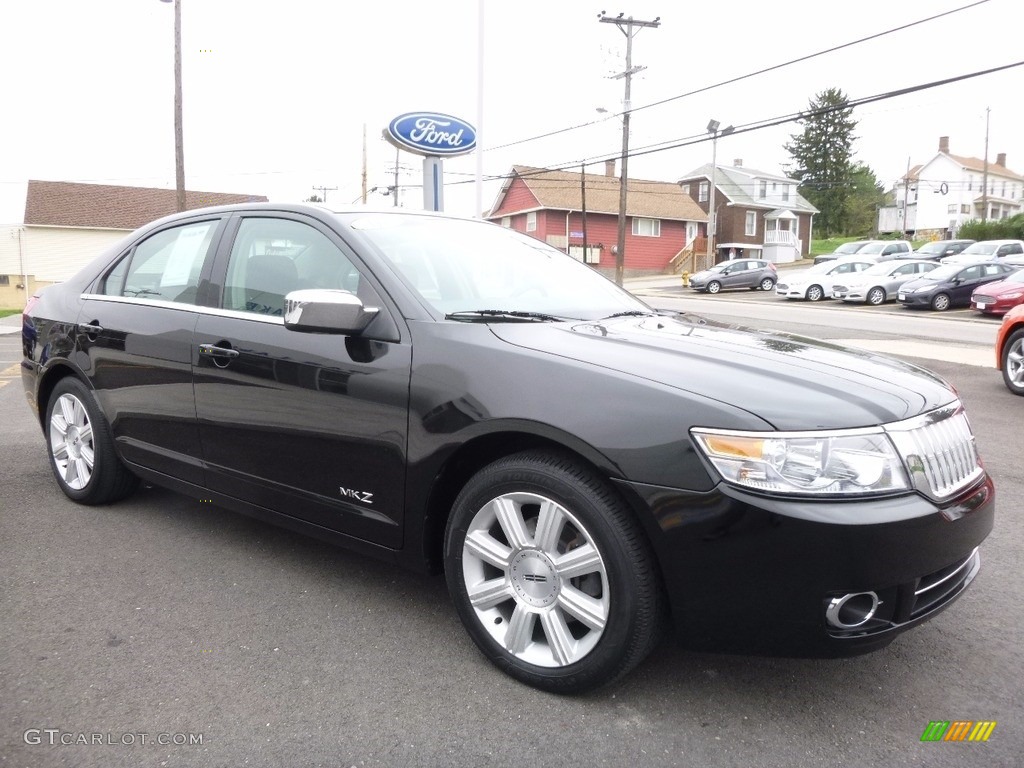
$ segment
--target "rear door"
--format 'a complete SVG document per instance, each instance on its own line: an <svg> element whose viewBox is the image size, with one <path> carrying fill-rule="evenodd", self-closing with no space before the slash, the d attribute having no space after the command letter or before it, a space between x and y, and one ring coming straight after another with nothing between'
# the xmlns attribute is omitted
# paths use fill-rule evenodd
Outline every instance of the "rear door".
<svg viewBox="0 0 1024 768"><path fill-rule="evenodd" d="M150 233L129 247L85 297L78 324L79 348L84 355L83 363L98 400L110 422L114 438L123 457L130 462L201 485L202 481L201 451L192 384L192 345L200 293L207 284L214 251L226 220L223 216L176 223Z"/></svg>
<svg viewBox="0 0 1024 768"><path fill-rule="evenodd" d="M411 353L408 337L400 338L396 315L351 249L324 223L299 215L238 214L217 260L218 309L200 316L195 333L195 399L210 489L296 518L392 548L401 545ZM381 307L379 316L359 337L287 331L282 318L285 295L291 290L314 287L342 289L358 294L367 306Z"/></svg>

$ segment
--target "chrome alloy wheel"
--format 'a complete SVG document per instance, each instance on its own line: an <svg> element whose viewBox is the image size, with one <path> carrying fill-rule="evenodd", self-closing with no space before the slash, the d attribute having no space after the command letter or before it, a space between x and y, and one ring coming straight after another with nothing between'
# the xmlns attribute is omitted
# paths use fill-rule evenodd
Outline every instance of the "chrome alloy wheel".
<svg viewBox="0 0 1024 768"><path fill-rule="evenodd" d="M484 505L474 516L465 536L462 563L464 579L470 603L480 623L496 642L522 662L542 667L564 667L580 660L595 648L605 629L610 607L608 579L605 564L592 536L568 510L545 496L525 492L503 494Z"/></svg>
<svg viewBox="0 0 1024 768"><path fill-rule="evenodd" d="M1007 383L1016 393L1024 392L1024 336L1017 332L1012 338L1005 354L1004 368Z"/></svg>
<svg viewBox="0 0 1024 768"><path fill-rule="evenodd" d="M92 477L95 462L92 425L84 405L78 398L70 394L62 394L53 409L49 425L51 450L55 465L66 485L73 490L82 490L88 485Z"/></svg>

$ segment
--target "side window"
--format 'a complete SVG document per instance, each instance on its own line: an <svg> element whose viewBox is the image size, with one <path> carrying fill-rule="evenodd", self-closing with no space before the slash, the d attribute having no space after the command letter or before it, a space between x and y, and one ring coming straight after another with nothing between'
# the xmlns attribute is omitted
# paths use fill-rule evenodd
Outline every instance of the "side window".
<svg viewBox="0 0 1024 768"><path fill-rule="evenodd" d="M960 279L967 280L977 279L981 277L982 273L982 268L980 265L968 268L959 274Z"/></svg>
<svg viewBox="0 0 1024 768"><path fill-rule="evenodd" d="M911 274L915 272L917 265L905 265L898 268L893 274L899 276Z"/></svg>
<svg viewBox="0 0 1024 768"><path fill-rule="evenodd" d="M223 299L223 308L279 317L283 316L285 294L295 290L317 288L345 290L358 295L366 305L379 306L379 298L370 284L365 281L345 254L323 234L307 224L285 219L253 217L244 219L240 226L230 255Z"/></svg>
<svg viewBox="0 0 1024 768"><path fill-rule="evenodd" d="M988 277L992 276L1003 275L1003 270L1001 265L997 264L985 264L984 267L984 276Z"/></svg>
<svg viewBox="0 0 1024 768"><path fill-rule="evenodd" d="M140 243L107 274L101 292L106 295L122 296L185 303L195 303L200 274L219 221L207 221L162 230Z"/></svg>

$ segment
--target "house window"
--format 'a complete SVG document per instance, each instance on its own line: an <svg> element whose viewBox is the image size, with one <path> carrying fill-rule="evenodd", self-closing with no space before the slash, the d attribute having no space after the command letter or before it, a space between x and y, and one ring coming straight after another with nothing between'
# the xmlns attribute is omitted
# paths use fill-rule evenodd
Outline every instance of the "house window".
<svg viewBox="0 0 1024 768"><path fill-rule="evenodd" d="M777 187L777 183L773 181L772 184L772 195L776 194Z"/></svg>
<svg viewBox="0 0 1024 768"><path fill-rule="evenodd" d="M962 204L961 207L961 213L964 214L969 214L970 212L970 208L969 204Z"/></svg>
<svg viewBox="0 0 1024 768"><path fill-rule="evenodd" d="M745 215L745 230L744 234L747 236L752 236L756 235L756 228L757 224L756 219L756 211L747 211Z"/></svg>
<svg viewBox="0 0 1024 768"><path fill-rule="evenodd" d="M643 218L633 218L632 231L633 235L637 236L654 237L660 237L660 220Z"/></svg>
<svg viewBox="0 0 1024 768"><path fill-rule="evenodd" d="M709 193L709 182L701 182L699 186L698 198L698 202L707 202Z"/></svg>
<svg viewBox="0 0 1024 768"><path fill-rule="evenodd" d="M680 185L683 193L688 196L692 195L691 194L691 186L689 183Z"/></svg>
<svg viewBox="0 0 1024 768"><path fill-rule="evenodd" d="M955 214L957 209L957 208L956 204L952 204L948 206L947 211L948 214Z"/></svg>
<svg viewBox="0 0 1024 768"><path fill-rule="evenodd" d="M767 181L763 180L759 182L759 198L764 200L767 196Z"/></svg>
<svg viewBox="0 0 1024 768"><path fill-rule="evenodd" d="M511 228L511 217L507 216L503 216L501 220L501 226L507 228Z"/></svg>
<svg viewBox="0 0 1024 768"><path fill-rule="evenodd" d="M10 284L10 276L8 275L0 275L0 285L4 285L5 286Z"/></svg>
<svg viewBox="0 0 1024 768"><path fill-rule="evenodd" d="M969 177L968 180L968 191L972 191L973 189L973 177Z"/></svg>
<svg viewBox="0 0 1024 768"><path fill-rule="evenodd" d="M537 227L537 215L535 211L527 213L526 222L526 231L531 232L536 231Z"/></svg>
<svg viewBox="0 0 1024 768"><path fill-rule="evenodd" d="M782 195L782 201L789 201L790 197L790 186L791 185L787 184L783 186Z"/></svg>
<svg viewBox="0 0 1024 768"><path fill-rule="evenodd" d="M1007 187L1007 183L1004 181L1002 184L1002 193L1001 193L1003 197L1006 197Z"/></svg>

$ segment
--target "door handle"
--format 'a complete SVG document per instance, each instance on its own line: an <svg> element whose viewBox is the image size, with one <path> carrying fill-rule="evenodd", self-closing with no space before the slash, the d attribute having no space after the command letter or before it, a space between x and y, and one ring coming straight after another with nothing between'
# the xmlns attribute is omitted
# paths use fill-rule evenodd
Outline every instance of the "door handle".
<svg viewBox="0 0 1024 768"><path fill-rule="evenodd" d="M103 332L104 329L99 325L94 323L87 324L78 324L77 328L82 333L86 335L93 336L98 335Z"/></svg>
<svg viewBox="0 0 1024 768"><path fill-rule="evenodd" d="M212 344L199 344L199 353L206 356L225 359L231 359L239 357L239 351L226 347L219 346Z"/></svg>

